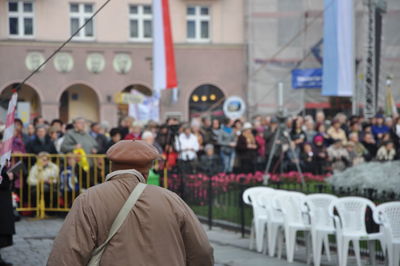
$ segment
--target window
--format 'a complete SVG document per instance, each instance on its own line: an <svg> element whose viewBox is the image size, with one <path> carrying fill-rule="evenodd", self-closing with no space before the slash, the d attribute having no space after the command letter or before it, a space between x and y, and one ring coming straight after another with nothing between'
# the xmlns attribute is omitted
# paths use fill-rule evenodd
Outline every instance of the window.
<svg viewBox="0 0 400 266"><path fill-rule="evenodd" d="M209 31L210 27L210 20L209 7L203 6L187 6L187 40L197 42L206 42L210 41L210 35Z"/></svg>
<svg viewBox="0 0 400 266"><path fill-rule="evenodd" d="M32 38L34 34L34 6L33 2L27 1L8 1L9 25L9 37L28 38Z"/></svg>
<svg viewBox="0 0 400 266"><path fill-rule="evenodd" d="M152 37L152 7L149 5L130 5L129 10L129 27L130 31L129 36L131 40L138 41L151 41Z"/></svg>
<svg viewBox="0 0 400 266"><path fill-rule="evenodd" d="M83 3L70 3L70 20L71 34L75 33L83 24L87 22L94 13L94 9L93 4ZM88 22L88 23L73 39L80 40L94 40L94 29L93 20Z"/></svg>

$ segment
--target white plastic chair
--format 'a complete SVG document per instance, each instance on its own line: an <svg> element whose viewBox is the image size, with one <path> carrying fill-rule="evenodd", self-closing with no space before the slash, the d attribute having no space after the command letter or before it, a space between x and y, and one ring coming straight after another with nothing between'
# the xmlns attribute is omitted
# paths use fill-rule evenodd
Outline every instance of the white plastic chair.
<svg viewBox="0 0 400 266"><path fill-rule="evenodd" d="M276 199L278 206L281 209L283 217L283 226L285 238L286 252L288 262L293 262L296 240L296 235L298 231L309 232L311 228L307 221L305 221L304 216L304 202L306 198L305 194L298 192L291 192L287 193L282 193L277 196ZM308 250L308 238L306 233L305 236Z"/></svg>
<svg viewBox="0 0 400 266"><path fill-rule="evenodd" d="M265 212L266 218L267 233L263 238L263 254L267 254L267 249L270 249L270 245L271 245L269 240L271 235L273 235L273 232L272 232L270 227L274 226L273 222L275 221L277 216L272 215L273 209L273 199L277 194L282 192L279 190L272 190L272 191L260 193L257 198L257 204L264 209L264 214ZM279 214L280 218L280 220L281 225L283 221L281 216L282 216L280 211Z"/></svg>
<svg viewBox="0 0 400 266"><path fill-rule="evenodd" d="M267 225L267 236L266 240L268 243L268 255L272 258L275 254L276 248L278 240L278 235L279 231L283 226L284 221L283 219L283 215L278 204L277 200L279 195L286 193L289 191L281 190L275 190L275 194L271 196L269 201L266 201L267 205L266 210L268 214ZM278 257L282 256L281 255L281 248L278 253ZM266 249L264 249L264 253L266 253Z"/></svg>
<svg viewBox="0 0 400 266"><path fill-rule="evenodd" d="M264 187L253 187L245 190L242 198L245 204L252 206L253 210L253 217L251 229L250 242L249 248L253 250L253 245L254 239L256 242L256 249L258 252L262 252L263 246L263 240L265 231L265 227L267 220L267 215L263 207L256 203L257 201L257 196L261 193L267 193L274 190L272 188Z"/></svg>
<svg viewBox="0 0 400 266"><path fill-rule="evenodd" d="M384 236L382 232L376 233L366 233L365 215L368 207L374 212L376 207L374 203L366 198L358 197L344 197L336 200L329 205L329 214L335 219L335 223L338 242L338 251L341 246L342 248L338 253L340 265L345 266L347 265L348 253L350 241L353 243L354 250L356 257L358 266L361 266L360 248L359 241L362 240L367 240L370 252L370 256L374 261L375 255L375 241L379 240L384 247ZM334 215L335 208L339 217Z"/></svg>
<svg viewBox="0 0 400 266"><path fill-rule="evenodd" d="M387 251L388 266L399 266L400 254L400 201L396 201L382 204L376 207L375 211L373 216L376 223L381 225L381 230L383 230L385 237L385 248Z"/></svg>
<svg viewBox="0 0 400 266"><path fill-rule="evenodd" d="M311 234L313 253L313 260L315 266L319 266L321 261L322 249L322 245L324 244L326 254L329 262L331 259L329 247L329 240L328 235L333 235L336 233L332 217L329 214L328 209L330 205L333 201L337 200L336 196L328 194L311 194L306 196L305 203L308 209L309 213L311 228Z"/></svg>

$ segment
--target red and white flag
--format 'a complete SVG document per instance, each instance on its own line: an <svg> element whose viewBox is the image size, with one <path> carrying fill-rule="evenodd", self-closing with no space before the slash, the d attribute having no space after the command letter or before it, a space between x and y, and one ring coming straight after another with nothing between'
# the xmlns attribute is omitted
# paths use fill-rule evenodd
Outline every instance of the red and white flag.
<svg viewBox="0 0 400 266"><path fill-rule="evenodd" d="M12 151L12 145L14 133L14 121L16 109L17 99L18 97L16 92L14 92L9 103L6 119L6 123L3 137L2 146L1 150L0 151L1 158L0 159L0 173L3 168L8 160L10 160ZM0 184L2 180L0 176Z"/></svg>
<svg viewBox="0 0 400 266"><path fill-rule="evenodd" d="M153 88L155 92L165 89L172 89L177 88L177 80L175 64L173 40L172 39L172 32L169 9L169 0L153 0Z"/></svg>

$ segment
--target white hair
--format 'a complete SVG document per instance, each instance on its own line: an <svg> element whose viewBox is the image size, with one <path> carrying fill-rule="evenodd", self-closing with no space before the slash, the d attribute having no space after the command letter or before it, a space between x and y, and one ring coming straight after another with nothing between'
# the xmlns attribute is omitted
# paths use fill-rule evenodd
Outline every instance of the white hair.
<svg viewBox="0 0 400 266"><path fill-rule="evenodd" d="M144 140L150 137L152 137L153 139L154 136L152 132L148 131L144 131L142 134L142 139Z"/></svg>

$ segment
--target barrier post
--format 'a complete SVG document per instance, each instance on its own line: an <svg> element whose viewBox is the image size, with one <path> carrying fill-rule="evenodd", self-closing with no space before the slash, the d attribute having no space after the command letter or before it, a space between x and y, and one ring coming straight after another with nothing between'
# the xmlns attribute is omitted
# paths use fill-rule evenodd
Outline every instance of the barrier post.
<svg viewBox="0 0 400 266"><path fill-rule="evenodd" d="M38 218L40 219L44 219L45 217L45 208L44 191L44 180L42 179L40 179L39 187L39 191L38 192L40 195L39 210L39 214Z"/></svg>

